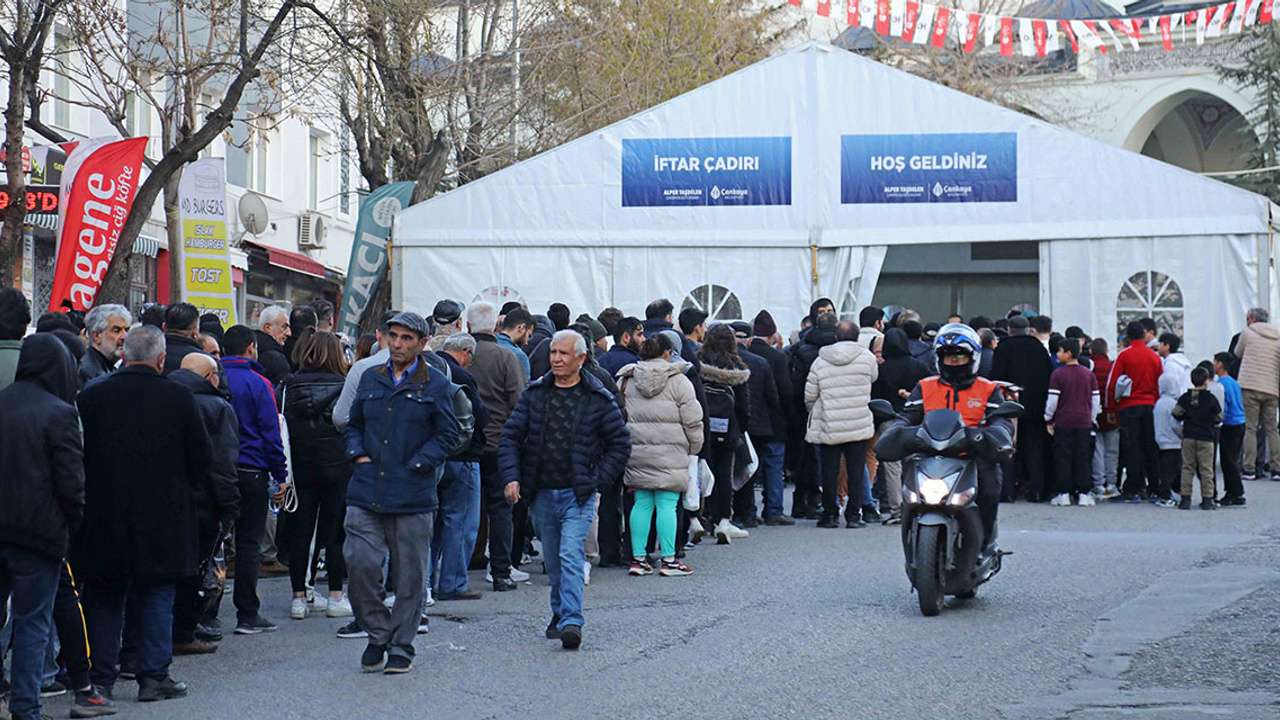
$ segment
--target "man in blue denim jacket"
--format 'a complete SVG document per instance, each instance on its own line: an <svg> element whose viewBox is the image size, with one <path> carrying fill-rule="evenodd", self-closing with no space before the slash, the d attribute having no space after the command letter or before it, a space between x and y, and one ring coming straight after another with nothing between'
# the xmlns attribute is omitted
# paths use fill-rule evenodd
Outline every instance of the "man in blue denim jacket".
<svg viewBox="0 0 1280 720"><path fill-rule="evenodd" d="M359 626L368 633L369 643L361 659L365 672L404 673L411 669L423 598L440 474L460 431L453 413L452 384L421 357L429 335L426 321L413 312L402 312L388 322L390 359L386 365L372 368L362 377L345 434L348 458L355 464L347 493L345 558L349 575L349 595ZM393 609L383 606L382 560L389 555L397 595Z"/></svg>

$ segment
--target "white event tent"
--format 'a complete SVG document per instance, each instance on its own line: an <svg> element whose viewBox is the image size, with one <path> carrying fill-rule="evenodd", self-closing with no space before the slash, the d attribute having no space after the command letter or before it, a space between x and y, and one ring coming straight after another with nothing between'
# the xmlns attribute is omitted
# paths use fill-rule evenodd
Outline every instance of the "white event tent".
<svg viewBox="0 0 1280 720"><path fill-rule="evenodd" d="M1149 314L1183 332L1195 357L1225 346L1249 306L1272 306L1271 205L1267 199L991 104L827 44L808 42L526 161L404 210L395 221L392 260L395 306L427 313L440 298L524 300L535 314L557 301L594 315L610 304L636 316L655 298L698 303L722 318L749 317L768 307L782 329L793 329L814 298L828 296L847 314L870 302L888 245L911 245L928 254L930 243L1039 241L1041 310L1063 327L1073 323L1110 339L1118 321Z"/></svg>

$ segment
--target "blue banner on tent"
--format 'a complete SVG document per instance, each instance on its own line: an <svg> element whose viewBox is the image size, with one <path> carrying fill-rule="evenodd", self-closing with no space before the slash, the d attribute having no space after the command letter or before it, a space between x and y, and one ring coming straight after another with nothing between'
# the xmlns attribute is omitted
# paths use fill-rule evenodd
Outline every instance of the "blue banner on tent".
<svg viewBox="0 0 1280 720"><path fill-rule="evenodd" d="M841 201L845 204L968 202L1017 202L1017 133L964 133L956 134L883 135L843 135L841 139Z"/></svg>
<svg viewBox="0 0 1280 720"><path fill-rule="evenodd" d="M791 201L791 137L741 137L737 138L624 139L622 151L622 206L627 207L665 206L789 205Z"/></svg>

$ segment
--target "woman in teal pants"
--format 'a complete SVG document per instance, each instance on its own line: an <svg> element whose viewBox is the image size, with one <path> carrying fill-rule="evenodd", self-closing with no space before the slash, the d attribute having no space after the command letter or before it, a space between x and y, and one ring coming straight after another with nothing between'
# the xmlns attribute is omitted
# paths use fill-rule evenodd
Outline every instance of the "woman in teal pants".
<svg viewBox="0 0 1280 720"><path fill-rule="evenodd" d="M703 442L702 408L697 401L692 383L682 374L689 364L676 357L664 338L656 336L645 339L640 351L641 362L623 367L618 373L632 439L632 452L624 476L624 482L635 491L635 501L630 517L630 533L633 555L629 574L639 576L653 574L653 569L647 559L646 546L655 517L662 562L659 573L664 576L691 575L692 569L675 559L675 541L677 521L677 505L688 484L689 456L698 454Z"/></svg>

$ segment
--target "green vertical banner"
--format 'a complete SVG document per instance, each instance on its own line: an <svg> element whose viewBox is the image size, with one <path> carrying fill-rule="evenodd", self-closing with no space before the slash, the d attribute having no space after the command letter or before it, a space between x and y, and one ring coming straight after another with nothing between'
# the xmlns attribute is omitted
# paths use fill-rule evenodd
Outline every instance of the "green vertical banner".
<svg viewBox="0 0 1280 720"><path fill-rule="evenodd" d="M343 291L338 329L352 338L357 337L360 320L369 304L376 286L387 265L387 242L395 216L409 204L416 184L410 181L389 184L379 187L361 200L355 236Z"/></svg>

